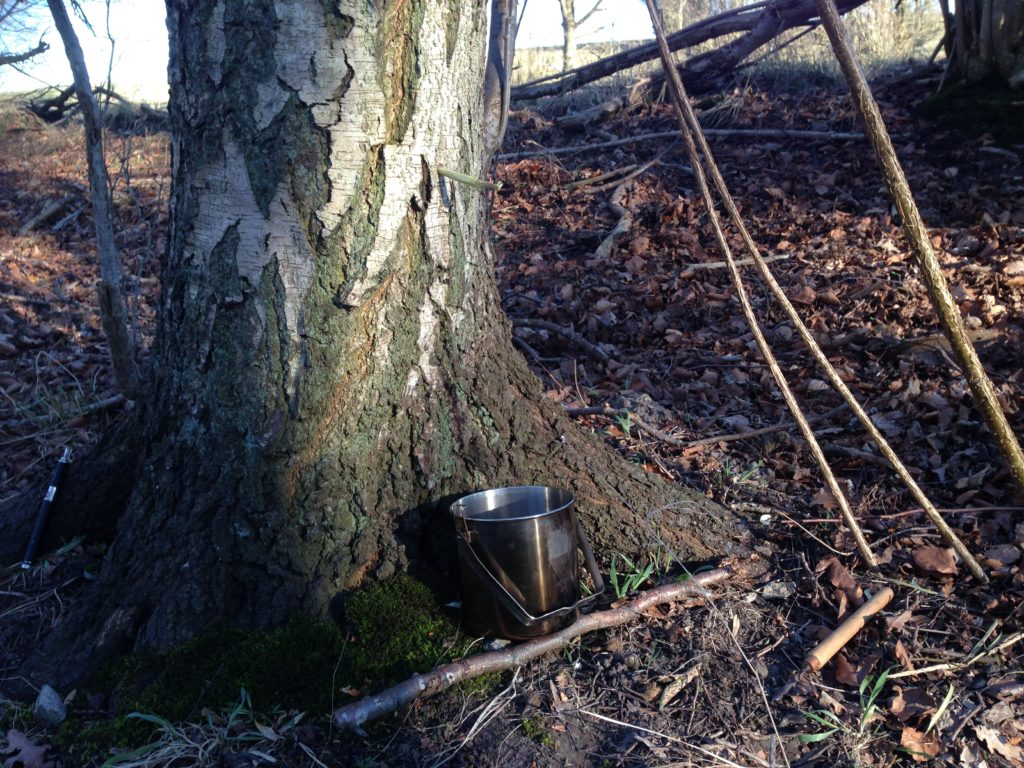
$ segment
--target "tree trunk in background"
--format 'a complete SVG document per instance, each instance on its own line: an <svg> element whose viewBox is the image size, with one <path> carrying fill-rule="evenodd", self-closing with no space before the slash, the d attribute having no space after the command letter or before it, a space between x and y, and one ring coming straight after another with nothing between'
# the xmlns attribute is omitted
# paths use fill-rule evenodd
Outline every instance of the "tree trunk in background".
<svg viewBox="0 0 1024 768"><path fill-rule="evenodd" d="M1024 4L1019 0L955 0L953 21L955 28L954 33L952 63L954 70L969 83L991 78L1003 79L1014 87L1024 86Z"/></svg>
<svg viewBox="0 0 1024 768"><path fill-rule="evenodd" d="M576 35L577 24L575 16L574 0L559 0L562 20L563 36L563 72L576 68L579 64L577 52Z"/></svg>
<svg viewBox="0 0 1024 768"><path fill-rule="evenodd" d="M481 190L438 178L439 166L480 177L485 167L483 83L488 35L486 5L410 0L383 5L310 0L225 2L169 2L173 192L171 239L163 279L153 396L141 411L138 479L98 580L23 671L39 681L67 684L104 659L135 647L173 645L220 619L256 628L275 625L297 610L322 616L343 591L410 566L442 570L452 565L451 529L446 507L453 494L502 485L539 483L571 488L599 553L664 547L684 558L705 559L735 551L742 533L736 520L701 496L664 483L581 432L542 396L538 383L513 347L496 289Z"/></svg>

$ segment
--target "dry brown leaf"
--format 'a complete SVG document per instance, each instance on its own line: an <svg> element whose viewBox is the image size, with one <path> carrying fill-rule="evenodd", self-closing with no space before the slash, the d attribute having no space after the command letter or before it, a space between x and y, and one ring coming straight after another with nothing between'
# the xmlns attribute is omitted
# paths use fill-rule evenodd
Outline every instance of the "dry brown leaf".
<svg viewBox="0 0 1024 768"><path fill-rule="evenodd" d="M822 487L819 491L814 494L811 499L812 503L827 510L833 511L837 509L838 505L834 497L828 489Z"/></svg>
<svg viewBox="0 0 1024 768"><path fill-rule="evenodd" d="M908 609L902 612L898 615L890 619L886 618L886 625L887 631L892 632L899 631L912 619L913 615L912 611Z"/></svg>
<svg viewBox="0 0 1024 768"><path fill-rule="evenodd" d="M834 714L839 715L845 713L846 709L845 705L830 694L824 689L818 690L818 702L820 706L829 708Z"/></svg>
<svg viewBox="0 0 1024 768"><path fill-rule="evenodd" d="M847 568L835 557L827 559L828 576L831 584L844 595L853 606L858 607L863 603L863 591ZM839 611L841 616L843 611Z"/></svg>
<svg viewBox="0 0 1024 768"><path fill-rule="evenodd" d="M804 284L799 289L789 292L789 297L793 302L801 304L812 304L817 298L817 292L810 285Z"/></svg>
<svg viewBox="0 0 1024 768"><path fill-rule="evenodd" d="M899 686L895 686L896 694L889 706L890 711L904 723L931 713L937 709L934 698L922 688L912 687L904 689Z"/></svg>
<svg viewBox="0 0 1024 768"><path fill-rule="evenodd" d="M897 640L894 651L898 660L906 671L913 671L914 667L909 654L901 640Z"/></svg>
<svg viewBox="0 0 1024 768"><path fill-rule="evenodd" d="M913 558L916 566L925 572L949 575L957 574L958 570L954 560L953 549L927 545L917 548L913 553Z"/></svg>
<svg viewBox="0 0 1024 768"><path fill-rule="evenodd" d="M6 734L7 747L5 751L6 757L4 765L16 766L20 764L22 768L53 768L54 763L45 759L46 746L37 744L23 733L15 729L11 729Z"/></svg>
<svg viewBox="0 0 1024 768"><path fill-rule="evenodd" d="M986 560L989 561L990 567L1000 567L1015 564L1020 558L1021 553L1019 548L1012 544L1005 544L986 549L984 555Z"/></svg>
<svg viewBox="0 0 1024 768"><path fill-rule="evenodd" d="M901 736L901 744L915 761L924 762L939 755L941 748L935 733L926 734L911 727L904 727Z"/></svg>
<svg viewBox="0 0 1024 768"><path fill-rule="evenodd" d="M1007 759L1017 766L1024 766L1024 751L1020 746L1012 744L998 729L978 725L975 730L978 737L990 751Z"/></svg>
<svg viewBox="0 0 1024 768"><path fill-rule="evenodd" d="M839 653L836 657L835 662L835 678L838 682L855 687L859 685L858 672L857 668L852 664L843 653Z"/></svg>

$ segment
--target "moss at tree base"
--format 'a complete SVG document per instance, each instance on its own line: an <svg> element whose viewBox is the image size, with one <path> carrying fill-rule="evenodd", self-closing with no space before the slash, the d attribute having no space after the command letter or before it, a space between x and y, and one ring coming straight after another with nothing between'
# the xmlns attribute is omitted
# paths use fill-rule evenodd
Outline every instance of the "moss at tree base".
<svg viewBox="0 0 1024 768"><path fill-rule="evenodd" d="M166 653L140 652L106 665L82 688L84 697L100 693L106 698L110 719L87 723L75 718L65 723L56 739L67 752L85 760L108 755L111 747L136 747L152 739L153 724L126 716L134 712L153 713L172 722L203 721L203 710L218 712L231 708L245 689L257 711L303 711L314 717L330 715L332 708L459 657L469 651L473 639L462 635L428 588L408 575L400 574L380 584L352 593L344 604L344 628L333 622L297 615L273 632L253 632L226 626L216 627ZM468 693L485 692L501 682L503 675L498 673L467 682L462 688Z"/></svg>

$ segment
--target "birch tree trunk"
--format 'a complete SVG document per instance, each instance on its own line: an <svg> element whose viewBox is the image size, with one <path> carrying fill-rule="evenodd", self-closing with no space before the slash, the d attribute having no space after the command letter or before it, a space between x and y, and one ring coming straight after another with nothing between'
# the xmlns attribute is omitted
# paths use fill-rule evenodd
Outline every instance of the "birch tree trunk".
<svg viewBox="0 0 1024 768"><path fill-rule="evenodd" d="M483 190L438 177L438 167L483 177L488 153L485 75L488 33L486 4L405 0L380 4L310 0L169 0L173 186L171 239L164 265L154 392L140 424L137 480L99 579L22 672L67 683L100 661L134 647L174 645L216 620L268 628L298 611L321 616L347 590L416 564L444 572L452 547L447 505L455 494L508 484L551 484L572 489L599 551L636 551L661 544L685 558L702 559L736 551L742 533L736 521L704 498L654 479L581 432L548 402L512 344L493 277Z"/></svg>
<svg viewBox="0 0 1024 768"><path fill-rule="evenodd" d="M577 24L575 14L574 0L559 0L562 21L563 37L563 71L568 71L576 68L579 64L576 39Z"/></svg>

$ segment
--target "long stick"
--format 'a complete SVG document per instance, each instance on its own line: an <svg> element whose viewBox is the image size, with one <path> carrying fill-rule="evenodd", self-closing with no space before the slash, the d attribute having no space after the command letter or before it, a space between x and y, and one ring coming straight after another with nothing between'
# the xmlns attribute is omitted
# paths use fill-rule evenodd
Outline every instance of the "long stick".
<svg viewBox="0 0 1024 768"><path fill-rule="evenodd" d="M706 587L726 579L731 575L727 569L717 569L693 575L685 581L668 584L642 593L636 598L616 608L585 615L568 627L556 633L501 650L482 654L450 663L424 675L416 675L403 682L377 694L337 709L333 716L335 725L361 733L361 724L393 711L419 698L439 693L462 681L486 674L518 667L549 652L563 648L572 640L588 632L620 625L637 618L653 607L689 596L702 595Z"/></svg>
<svg viewBox="0 0 1024 768"><path fill-rule="evenodd" d="M951 295L910 188L889 136L878 107L857 61L833 0L816 0L819 13L835 53L849 85L855 106L864 124L882 171L885 182L900 214L903 228L939 319L941 327L955 354L978 406L994 435L1019 489L1024 490L1024 453L1005 416L997 398L995 390L968 336L959 310Z"/></svg>
<svg viewBox="0 0 1024 768"><path fill-rule="evenodd" d="M676 107L681 109L699 144L710 174L723 203L764 281L813 356L827 379L850 407L889 463L945 539L965 563L974 578L986 584L988 579L981 567L962 541L945 521L868 415L831 363L768 267L766 258L762 257L741 216L719 170L689 102L685 98Z"/></svg>
<svg viewBox="0 0 1024 768"><path fill-rule="evenodd" d="M820 469L828 489L839 505L841 515L854 538L862 558L868 567L877 569L877 562L840 486L777 361L755 315L740 274L723 231L718 213L711 195L693 136L701 140L703 152L710 168L715 168L710 153L671 56L653 0L646 0L655 33L661 51L663 67L671 87L670 91L680 126L680 131L685 141L698 185L719 247L729 265L729 270L745 319L770 370Z"/></svg>

